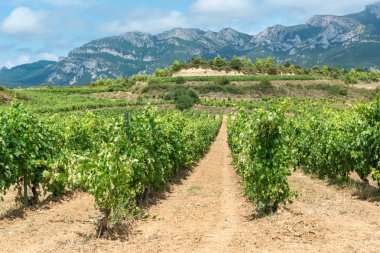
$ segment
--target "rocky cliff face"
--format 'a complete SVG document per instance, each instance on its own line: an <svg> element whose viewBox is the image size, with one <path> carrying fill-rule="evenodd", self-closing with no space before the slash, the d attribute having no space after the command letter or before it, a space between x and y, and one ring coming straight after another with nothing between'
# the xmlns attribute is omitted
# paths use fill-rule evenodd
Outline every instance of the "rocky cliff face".
<svg viewBox="0 0 380 253"><path fill-rule="evenodd" d="M28 77L28 85L36 85L43 83L66 85L82 85L100 78L113 78L121 76L127 76L138 73L151 73L158 67L162 68L168 66L176 59L185 61L195 56L202 56L208 58L218 55L229 58L235 55L252 58L273 56L279 63L288 60L301 65L327 64L342 67L380 67L380 2L367 6L363 12L343 16L323 15L314 16L304 24L288 27L280 25L273 26L254 36L238 32L230 28L223 29L219 32L207 31L196 29L178 28L155 35L137 32L128 33L118 36L112 36L92 41L71 51L67 56L54 63L50 62L30 64L9 69L0 69L0 82L12 86L25 86L24 79L20 80L20 73Z"/></svg>

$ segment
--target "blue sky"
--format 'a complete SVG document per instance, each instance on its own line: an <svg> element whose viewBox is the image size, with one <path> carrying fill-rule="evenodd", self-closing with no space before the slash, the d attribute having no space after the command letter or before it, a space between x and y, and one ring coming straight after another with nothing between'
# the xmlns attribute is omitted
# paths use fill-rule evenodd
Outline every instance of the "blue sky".
<svg viewBox="0 0 380 253"><path fill-rule="evenodd" d="M302 23L315 14L329 14L342 15L362 11L366 4L372 3L376 0L348 0L342 1L320 0L182 0L150 0L144 1L128 0L0 0L0 66L10 67L39 60L55 60L60 56L66 56L71 49L95 39L110 35L116 35L130 31L141 31L155 34L176 27L190 27L217 31L225 27L230 27L251 34L256 34L265 28L276 24L291 25Z"/></svg>

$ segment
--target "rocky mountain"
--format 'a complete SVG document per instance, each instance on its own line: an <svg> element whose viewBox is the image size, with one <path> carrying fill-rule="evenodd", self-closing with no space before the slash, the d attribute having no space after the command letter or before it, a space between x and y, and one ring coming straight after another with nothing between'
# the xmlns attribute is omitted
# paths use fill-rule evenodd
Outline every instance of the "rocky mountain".
<svg viewBox="0 0 380 253"><path fill-rule="evenodd" d="M147 33L133 32L117 36L108 37L92 41L71 51L68 55L57 62L43 61L0 70L0 82L10 86L27 86L38 85L42 83L62 85L82 85L100 78L111 78L139 73L152 73L156 68L169 66L176 59L186 61L195 56L200 56L208 58L218 55L228 58L236 55L253 59L270 56L275 58L279 63L289 60L295 64L310 66L327 64L346 68L357 67L372 68L380 68L380 2L367 6L363 12L343 16L323 15L314 16L304 24L289 27L278 25L268 28L256 35L249 35L227 28L217 32L194 29L177 28L157 35L152 35Z"/></svg>

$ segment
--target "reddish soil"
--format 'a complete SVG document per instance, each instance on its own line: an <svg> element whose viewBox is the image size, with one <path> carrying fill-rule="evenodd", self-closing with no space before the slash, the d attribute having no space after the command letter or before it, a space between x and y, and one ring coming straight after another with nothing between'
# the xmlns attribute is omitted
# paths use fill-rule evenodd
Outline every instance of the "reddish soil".
<svg viewBox="0 0 380 253"><path fill-rule="evenodd" d="M180 183L172 185L164 198L159 199L146 211L150 214L147 219L136 221L125 241L115 240L96 239L94 221L100 212L93 206L93 198L87 194L78 192L57 202L48 201L34 210L28 210L17 218L11 218L4 214L9 205L7 201L0 204L0 252L217 252L380 252L380 202L363 201L354 196L351 188L340 189L323 181L312 178L300 172L295 172L289 179L292 188L299 191L300 195L293 203L281 208L277 214L261 218L255 217L254 205L247 201L243 195L239 180L231 164L230 152L227 143L226 126L224 122L216 140L212 145L209 152L189 174Z"/></svg>

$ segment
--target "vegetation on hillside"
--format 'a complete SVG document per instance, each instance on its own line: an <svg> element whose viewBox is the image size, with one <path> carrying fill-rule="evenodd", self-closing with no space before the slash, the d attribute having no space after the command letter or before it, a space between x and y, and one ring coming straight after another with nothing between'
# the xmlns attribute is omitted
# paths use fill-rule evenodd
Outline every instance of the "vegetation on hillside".
<svg viewBox="0 0 380 253"><path fill-rule="evenodd" d="M254 62L247 58L240 58L236 56L229 60L223 58L218 56L213 59L209 60L199 57L192 58L186 64L176 60L170 68L162 69L157 69L154 73L153 77L167 77L183 69L194 68L198 68L211 69L228 72L233 70L238 71L245 75L293 75L310 76L316 78L328 78L337 80L341 80L348 84L354 84L359 81L372 82L378 82L380 78L380 73L373 70L369 71L359 68L349 70L325 65L323 67L317 66L309 68L290 63L288 60L284 65L276 64L274 59L269 57L264 59L257 58Z"/></svg>
<svg viewBox="0 0 380 253"><path fill-rule="evenodd" d="M171 82L179 84L183 84L190 81L199 81L219 82L224 79L225 83L236 81L259 81L268 79L271 80L316 80L321 79L340 80L347 84L355 84L359 82L379 82L380 78L380 72L375 70L367 71L361 68L351 69L349 70L342 68L333 67L325 65L323 67L317 66L309 68L290 63L289 61L284 64L277 64L273 58L257 59L253 62L247 58L240 58L235 56L229 60L217 56L213 59L207 60L200 57L195 57L184 63L177 60L173 62L172 66L164 69L157 69L153 75L140 74L134 75L128 78L106 79L100 79L90 85L93 86L106 86L115 89L122 87L131 87L138 82L147 82L151 84L164 83ZM221 77L215 76L196 76L172 77L176 72L190 68L199 68L230 72L231 71L238 71L242 75L237 75Z"/></svg>

